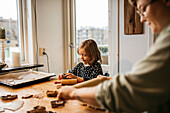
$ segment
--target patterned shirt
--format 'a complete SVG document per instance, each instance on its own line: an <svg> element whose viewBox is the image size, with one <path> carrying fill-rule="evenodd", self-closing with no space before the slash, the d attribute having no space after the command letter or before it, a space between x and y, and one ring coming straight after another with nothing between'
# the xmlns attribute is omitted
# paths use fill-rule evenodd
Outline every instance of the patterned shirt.
<svg viewBox="0 0 170 113"><path fill-rule="evenodd" d="M83 66L85 65L81 62L75 66L71 72L73 74L79 77L85 78L84 79L84 81L89 80L95 78L99 75L103 75L103 73L102 69L101 64L97 62L93 63L93 65L89 66Z"/></svg>

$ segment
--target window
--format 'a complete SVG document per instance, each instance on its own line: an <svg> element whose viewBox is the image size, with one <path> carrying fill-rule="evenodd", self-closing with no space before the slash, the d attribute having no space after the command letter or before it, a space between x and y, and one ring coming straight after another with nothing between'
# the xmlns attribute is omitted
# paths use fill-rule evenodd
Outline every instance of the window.
<svg viewBox="0 0 170 113"><path fill-rule="evenodd" d="M76 49L80 44L83 40L91 38L95 40L97 43L101 53L103 61L103 64L108 65L108 38L109 40L108 33L108 0L75 0L75 12L76 28L75 43L75 62L79 62L79 56L76 52Z"/></svg>
<svg viewBox="0 0 170 113"><path fill-rule="evenodd" d="M28 35L32 36L32 37L29 37L30 39L31 40L33 36L28 30L30 26L31 27L34 28L32 25L34 24L35 20L29 20L28 22L28 17L33 15L32 14L32 13L29 14L27 13L32 11L30 10L34 10L34 5L33 5L29 3L31 1L23 0L0 0L0 27L1 27L5 28L6 32L6 36L7 42L6 40L4 44L5 46L5 61L10 67L10 51L12 50L16 50L21 52L21 64L26 64L31 63L29 57L32 58L34 57L30 57L29 54L32 55L31 53L33 50L29 53L27 52L31 51L27 48L32 48L33 42L29 42L32 44L29 44L28 40ZM1 54L0 56L0 63L1 61ZM29 9L27 8L28 6L29 8Z"/></svg>
<svg viewBox="0 0 170 113"><path fill-rule="evenodd" d="M118 73L118 55L119 57L118 50L119 43L118 38L119 30L118 25L119 21L118 20L118 11L119 1L115 0L70 0L66 1L63 1L63 13L64 17L63 20L64 36L65 43L64 41L65 46L64 50L65 50L64 54L65 60L65 71L69 69L71 69L77 64L78 60L78 56L76 52L77 47L83 39L90 37L91 38L97 38L95 39L102 53L102 57L106 56L104 62L106 61L106 63L102 64L103 71L105 72L109 72L110 75L114 75ZM95 32L93 31L95 28ZM99 28L101 29L96 29ZM100 38L103 37L105 38Z"/></svg>
<svg viewBox="0 0 170 113"><path fill-rule="evenodd" d="M0 0L0 27L1 27L5 28L6 34L5 32L7 41L6 40L4 44L5 46L5 57L8 64L8 60L10 56L10 47L19 47L19 42L18 27L17 10L17 4L16 0Z"/></svg>

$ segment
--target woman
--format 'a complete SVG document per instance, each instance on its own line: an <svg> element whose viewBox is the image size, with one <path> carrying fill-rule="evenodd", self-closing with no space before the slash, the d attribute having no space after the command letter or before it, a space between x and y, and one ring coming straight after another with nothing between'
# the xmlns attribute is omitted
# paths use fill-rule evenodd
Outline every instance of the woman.
<svg viewBox="0 0 170 113"><path fill-rule="evenodd" d="M90 88L86 88L76 89L72 87L63 87L60 91L58 97L62 100L72 99L76 99L87 103L93 105L102 107L109 111L119 112L134 113L142 112L146 111L149 113L170 113L170 87L169 89L170 83L170 13L169 15L170 7L170 0L128 0L133 6L137 7L139 13L141 17L141 22L147 22L151 29L153 33L160 33L155 43L150 50L149 54L147 55L137 63L134 66L131 72L124 74L115 76L112 80L107 80L95 87Z"/></svg>

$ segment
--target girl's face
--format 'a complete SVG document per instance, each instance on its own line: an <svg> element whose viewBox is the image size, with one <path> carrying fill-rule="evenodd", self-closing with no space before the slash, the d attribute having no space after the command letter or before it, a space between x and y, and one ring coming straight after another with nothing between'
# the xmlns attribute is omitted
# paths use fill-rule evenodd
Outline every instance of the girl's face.
<svg viewBox="0 0 170 113"><path fill-rule="evenodd" d="M88 55L83 48L79 50L79 54L81 59L84 64L89 64L90 60L91 62L91 57L88 56Z"/></svg>

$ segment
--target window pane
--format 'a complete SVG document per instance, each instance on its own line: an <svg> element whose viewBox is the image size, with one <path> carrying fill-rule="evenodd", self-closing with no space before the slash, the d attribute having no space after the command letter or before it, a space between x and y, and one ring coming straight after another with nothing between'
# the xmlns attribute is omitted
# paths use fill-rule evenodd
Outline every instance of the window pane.
<svg viewBox="0 0 170 113"><path fill-rule="evenodd" d="M103 64L108 64L108 0L76 0L76 37L75 41L76 45L76 48L83 40L91 38L95 40L97 43L101 52L103 60ZM79 56L77 54L75 49L75 56L76 56L75 60L76 62Z"/></svg>
<svg viewBox="0 0 170 113"><path fill-rule="evenodd" d="M7 41L6 40L4 44L5 46L5 55L6 63L9 63L10 51L9 47L18 47L19 45L18 28L17 11L17 9L16 0L0 0L0 27L6 28L5 29L6 33L6 37ZM1 58L1 54L0 56Z"/></svg>

